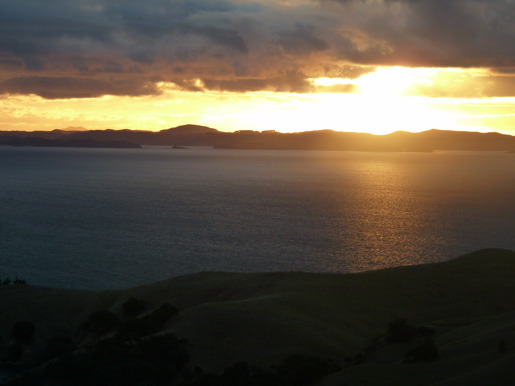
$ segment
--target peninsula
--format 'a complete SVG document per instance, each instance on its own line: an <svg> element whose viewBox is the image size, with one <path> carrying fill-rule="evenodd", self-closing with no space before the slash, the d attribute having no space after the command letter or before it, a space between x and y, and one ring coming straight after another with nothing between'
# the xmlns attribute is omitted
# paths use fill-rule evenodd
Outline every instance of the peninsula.
<svg viewBox="0 0 515 386"><path fill-rule="evenodd" d="M136 148L150 145L172 147L206 146L221 149L300 150L367 151L392 152L428 152L437 150L484 151L498 151L511 152L515 151L515 136L491 132L491 133L432 130L416 133L401 131L383 135L327 130L316 130L304 132L283 133L274 131L261 131L241 130L234 132L224 132L209 127L196 125L184 125L159 131L125 130L63 130L24 132L0 131L0 145L33 146L115 147Z"/></svg>

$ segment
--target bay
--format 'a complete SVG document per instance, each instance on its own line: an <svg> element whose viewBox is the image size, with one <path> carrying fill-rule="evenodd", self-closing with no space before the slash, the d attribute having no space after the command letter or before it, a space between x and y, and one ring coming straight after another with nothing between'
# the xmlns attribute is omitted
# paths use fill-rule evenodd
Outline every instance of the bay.
<svg viewBox="0 0 515 386"><path fill-rule="evenodd" d="M262 271L352 272L442 261L482 248L515 248L515 156L493 152L376 153L354 152L221 150L202 148L176 150L160 148L126 149L17 148L0 146L0 277L20 277L32 284L57 287L100 289L122 288L200 271L257 272Z"/></svg>

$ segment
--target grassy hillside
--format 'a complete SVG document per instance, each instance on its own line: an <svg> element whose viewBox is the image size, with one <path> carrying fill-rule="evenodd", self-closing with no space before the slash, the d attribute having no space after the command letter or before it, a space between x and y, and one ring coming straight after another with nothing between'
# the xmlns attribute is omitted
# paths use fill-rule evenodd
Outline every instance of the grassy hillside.
<svg viewBox="0 0 515 386"><path fill-rule="evenodd" d="M103 337L87 335L77 327L85 322L95 311L108 310L124 321L124 303L130 298L141 300L146 307L140 317L150 314L165 302L177 308L179 314L164 323L157 334L172 332L178 337L189 340L190 367L199 366L206 372L218 373L240 360L266 368L290 356L299 354L332 359L342 370L326 377L320 383L324 385L359 384L453 384L500 384L509 376L515 357L515 252L489 248L442 263L397 268L354 274L274 273L200 273L127 289L94 292L15 285L0 287L1 312L0 317L0 345L5 358L13 324L17 321L30 321L35 327L33 342L24 345L24 352L17 364L29 366L40 358L50 338L65 335L80 347L97 342ZM403 318L413 328L425 327L434 333L431 339L440 354L437 362L421 360L406 365L405 352L423 344L428 338L416 332L410 339L392 342L388 335L389 323Z"/></svg>

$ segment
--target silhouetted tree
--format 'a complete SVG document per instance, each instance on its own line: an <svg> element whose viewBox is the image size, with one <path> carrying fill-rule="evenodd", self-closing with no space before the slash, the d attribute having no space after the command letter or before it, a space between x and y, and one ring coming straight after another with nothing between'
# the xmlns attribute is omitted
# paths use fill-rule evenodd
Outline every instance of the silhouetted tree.
<svg viewBox="0 0 515 386"><path fill-rule="evenodd" d="M422 361L427 362L436 362L439 358L439 351L431 338L426 338L425 342L421 345L418 346L413 349L406 352L405 357L404 363L413 363Z"/></svg>
<svg viewBox="0 0 515 386"><path fill-rule="evenodd" d="M498 344L498 351L500 354L504 354L506 351L506 343L505 339L501 339Z"/></svg>
<svg viewBox="0 0 515 386"><path fill-rule="evenodd" d="M173 317L177 316L178 312L177 308L172 306L168 303L164 303L156 309L149 315L141 319L149 323L149 326L152 332L156 332L163 328L164 324Z"/></svg>
<svg viewBox="0 0 515 386"><path fill-rule="evenodd" d="M81 325L81 327L84 331L101 335L105 334L112 331L120 325L120 319L114 314L108 310L102 310L96 312L89 316L88 320Z"/></svg>
<svg viewBox="0 0 515 386"><path fill-rule="evenodd" d="M124 317L128 318L132 318L137 316L141 314L145 309L145 304L143 300L141 300L133 298L130 298L122 304L122 312Z"/></svg>
<svg viewBox="0 0 515 386"><path fill-rule="evenodd" d="M76 349L76 345L73 343L72 339L66 336L56 336L49 339L45 348L45 350L49 358L52 358L67 354L71 352Z"/></svg>
<svg viewBox="0 0 515 386"><path fill-rule="evenodd" d="M6 360L9 362L13 362L13 363L18 361L22 358L24 350L23 345L17 342L13 342L15 343L10 344L7 351L7 356Z"/></svg>
<svg viewBox="0 0 515 386"><path fill-rule="evenodd" d="M16 285L21 284L26 284L26 280L22 279L19 279L16 275L13 283L14 284Z"/></svg>
<svg viewBox="0 0 515 386"><path fill-rule="evenodd" d="M310 385L327 375L341 370L341 367L329 359L325 358L313 357L301 355L296 355L286 359L277 366L273 366L279 378L279 384L284 385L299 386Z"/></svg>
<svg viewBox="0 0 515 386"><path fill-rule="evenodd" d="M28 344L32 343L34 336L35 328L34 324L28 321L18 321L14 323L11 331L11 335L13 339L19 342L24 344Z"/></svg>
<svg viewBox="0 0 515 386"><path fill-rule="evenodd" d="M386 340L389 343L402 343L411 341L414 336L416 332L416 328L408 324L405 319L396 319L388 324L388 328Z"/></svg>
<svg viewBox="0 0 515 386"><path fill-rule="evenodd" d="M435 334L435 330L427 327L421 326L422 327L418 327L417 331L419 335L425 338L432 338Z"/></svg>
<svg viewBox="0 0 515 386"><path fill-rule="evenodd" d="M151 315L164 324L167 321L173 317L178 315L178 311L177 308L172 306L168 303L163 303L160 307L153 311Z"/></svg>

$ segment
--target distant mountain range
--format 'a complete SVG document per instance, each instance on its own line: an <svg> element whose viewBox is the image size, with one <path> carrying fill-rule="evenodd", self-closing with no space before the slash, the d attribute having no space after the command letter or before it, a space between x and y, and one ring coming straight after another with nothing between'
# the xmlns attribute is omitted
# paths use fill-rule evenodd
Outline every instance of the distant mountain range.
<svg viewBox="0 0 515 386"><path fill-rule="evenodd" d="M136 130L90 130L69 128L64 130L24 132L26 131L0 131L0 145L27 146L92 147L137 148L148 145L168 146L178 148L193 146L208 146L216 148L233 149L307 150L387 151L397 152L404 151L426 152L436 150L500 151L515 152L515 136L496 133L490 133L432 130L416 133L400 131L384 135L377 135L365 133L344 132L329 130L322 130L294 133L282 133L271 130L260 132L248 130L242 130L230 133L199 125L183 125L157 132Z"/></svg>

